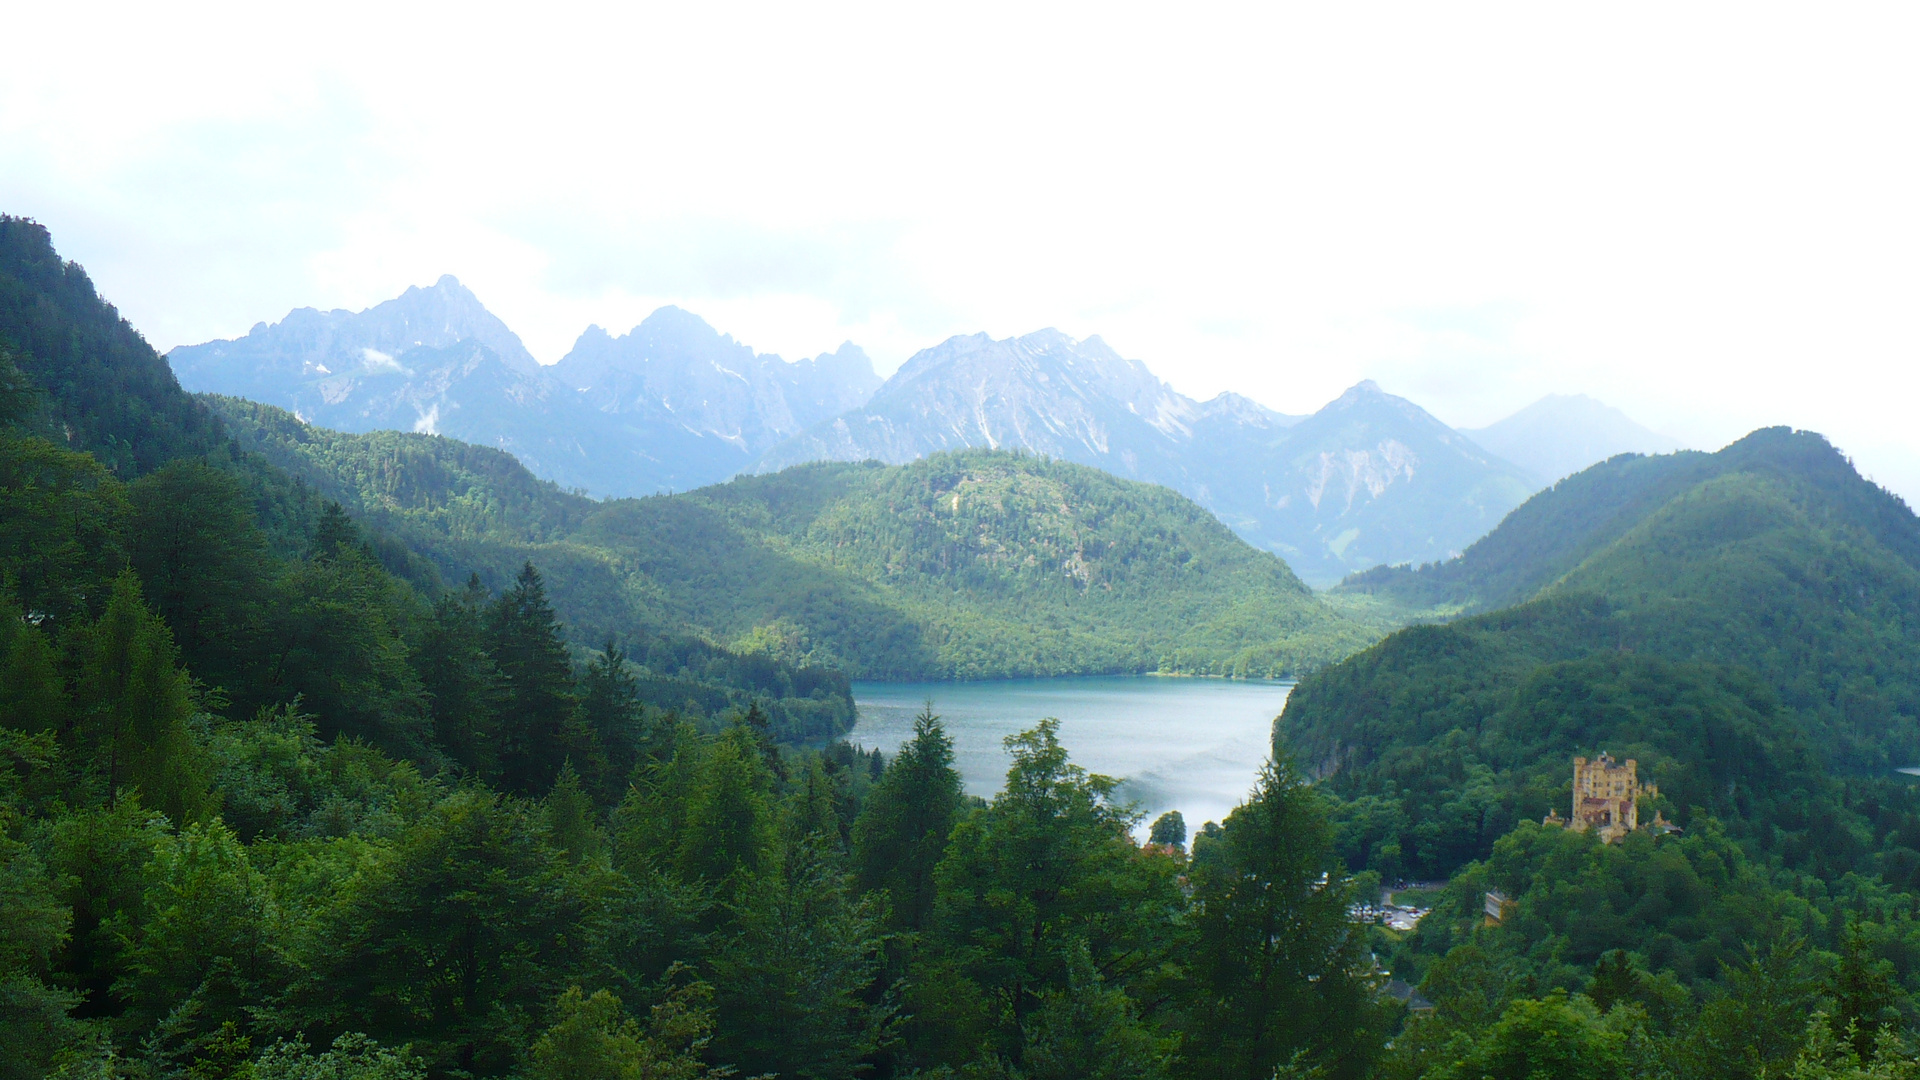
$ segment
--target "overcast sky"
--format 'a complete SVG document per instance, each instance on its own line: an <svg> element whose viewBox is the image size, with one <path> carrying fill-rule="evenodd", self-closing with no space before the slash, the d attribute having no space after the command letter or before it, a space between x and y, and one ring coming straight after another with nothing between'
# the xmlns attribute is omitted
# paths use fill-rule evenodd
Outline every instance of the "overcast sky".
<svg viewBox="0 0 1920 1080"><path fill-rule="evenodd" d="M660 303L679 303L756 348L794 357L857 341L884 372L954 332L1097 334L1193 396L1234 389L1286 412L1309 412L1364 376L1461 426L1483 425L1548 392L1588 392L1693 445L1711 449L1757 425L1783 423L1825 431L1869 473L1913 500L1920 495L1920 63L1920 19L1911 5L1274 5L726 5L666 5L151 5L40 4L9 9L0 85L0 211L35 216L159 348L240 334L297 306L360 308L454 272L550 363L590 321L622 332Z"/></svg>

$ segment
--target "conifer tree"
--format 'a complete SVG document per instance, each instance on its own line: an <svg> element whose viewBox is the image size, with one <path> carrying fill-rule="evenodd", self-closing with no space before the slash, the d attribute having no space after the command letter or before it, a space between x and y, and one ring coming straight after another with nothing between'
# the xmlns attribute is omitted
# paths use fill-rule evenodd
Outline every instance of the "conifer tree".
<svg viewBox="0 0 1920 1080"><path fill-rule="evenodd" d="M582 786L579 776L569 761L563 764L558 780L545 801L547 823L554 843L576 863L599 855L605 845L594 816L593 804Z"/></svg>
<svg viewBox="0 0 1920 1080"><path fill-rule="evenodd" d="M593 886L570 887L581 875L548 840L534 807L475 788L464 788L443 799L365 870L365 876L323 913L313 935L295 943L298 974L283 999L282 1018L291 1030L361 1031L389 1045L410 1043L437 1074L506 1075L536 1036L536 1018L557 996L582 958L580 942L593 940L599 906L592 900Z"/></svg>
<svg viewBox="0 0 1920 1080"><path fill-rule="evenodd" d="M701 880L733 890L768 865L776 838L771 799L773 779L753 738L743 724L729 728L706 749L686 801L685 821L677 841L676 868L685 880Z"/></svg>
<svg viewBox="0 0 1920 1080"><path fill-rule="evenodd" d="M1603 955L1597 963L1585 993L1604 1014L1617 1004L1635 1000L1641 989L1642 975L1632 964L1624 950L1614 949Z"/></svg>
<svg viewBox="0 0 1920 1080"><path fill-rule="evenodd" d="M138 789L142 804L166 814L177 826L201 819L212 807L206 766L187 729L193 710L187 674L180 668L169 628L145 606L138 578L128 569L116 580L111 598L100 620L77 635L80 737L104 781L109 805L127 788Z"/></svg>
<svg viewBox="0 0 1920 1080"><path fill-rule="evenodd" d="M1157 1038L1138 1017L1136 1007L1124 992L1107 984L1093 964L1084 943L1068 952L1068 986L1043 993L1041 1006L1027 1023L1023 1074L1029 1080L1154 1080L1166 1076L1172 1048L1171 1041Z"/></svg>
<svg viewBox="0 0 1920 1080"><path fill-rule="evenodd" d="M364 546L364 541L357 526L339 502L330 500L324 504L320 518L315 524L312 541L312 553L314 557L324 559L336 556L344 551L358 550Z"/></svg>
<svg viewBox="0 0 1920 1080"><path fill-rule="evenodd" d="M924 930L933 908L935 894L934 871L944 854L962 803L962 782L953 764L953 744L929 702L914 720L914 737L903 745L869 793L865 808L853 828L854 864L861 886L869 891L884 889L889 894L894 925L903 929Z"/></svg>
<svg viewBox="0 0 1920 1080"><path fill-rule="evenodd" d="M314 557L298 561L276 584L266 631L272 655L268 675L251 693L234 697L243 712L301 697L326 738L345 735L361 738L399 757L428 761L433 757L431 718L407 637L421 613L413 591L393 578L367 551L342 539L317 547ZM352 521L341 518L345 529L352 529Z"/></svg>
<svg viewBox="0 0 1920 1080"><path fill-rule="evenodd" d="M0 726L21 731L46 731L65 727L68 711L66 690L58 668L55 651L44 630L28 621L10 596L0 591Z"/></svg>
<svg viewBox="0 0 1920 1080"><path fill-rule="evenodd" d="M570 664L557 618L547 598L541 577L529 561L517 575L514 585L500 596L491 609L488 629L489 653L501 676L503 689L499 762L502 785L509 791L536 794L550 789L571 749L584 752L575 757L590 756L594 751L579 725Z"/></svg>
<svg viewBox="0 0 1920 1080"><path fill-rule="evenodd" d="M498 776L499 728L504 692L501 675L488 651L486 619L487 591L474 573L462 590L438 597L419 652L419 666L438 746L455 763L471 775L491 779Z"/></svg>
<svg viewBox="0 0 1920 1080"><path fill-rule="evenodd" d="M28 614L58 626L99 613L116 574L125 564L124 524L129 511L124 488L95 457L55 446L47 441L0 429L0 590L11 592Z"/></svg>
<svg viewBox="0 0 1920 1080"><path fill-rule="evenodd" d="M627 655L609 638L600 654L590 660L579 681L580 717L606 754L609 785L616 796L629 779L649 741L637 678L627 669Z"/></svg>
<svg viewBox="0 0 1920 1080"><path fill-rule="evenodd" d="M1784 1073L1802 1045L1806 1017L1814 1011L1822 987L1810 967L1805 939L1784 932L1762 949L1749 942L1744 964L1724 964L1723 976L1728 993L1704 1005L1681 1055L1688 1074L1745 1080Z"/></svg>
<svg viewBox="0 0 1920 1080"><path fill-rule="evenodd" d="M150 603L173 631L182 655L198 677L217 685L236 686L244 667L257 652L258 611L269 576L266 541L235 477L199 461L182 459L168 463L129 486L133 565L142 578Z"/></svg>
<svg viewBox="0 0 1920 1080"><path fill-rule="evenodd" d="M879 969L884 936L871 899L856 899L825 834L815 829L802 835L790 833L778 853L756 874L741 877L730 908L734 923L713 960L721 1024L716 1040L720 1055L753 1073L818 1078L857 1076L860 1060L878 1044L892 1012L889 1003L872 1001L872 984Z"/></svg>
<svg viewBox="0 0 1920 1080"><path fill-rule="evenodd" d="M788 799L787 818L787 833L791 839L818 838L823 847L838 856L842 850L835 785L821 756L817 754L805 756Z"/></svg>
<svg viewBox="0 0 1920 1080"><path fill-rule="evenodd" d="M1842 935L1840 958L1829 978L1829 992L1835 1004L1830 1020L1834 1035L1851 1041L1854 1053L1864 1060L1871 1059L1881 1030L1899 1020L1896 1006L1901 998L1892 964L1877 957L1864 928L1858 922L1849 922Z"/></svg>

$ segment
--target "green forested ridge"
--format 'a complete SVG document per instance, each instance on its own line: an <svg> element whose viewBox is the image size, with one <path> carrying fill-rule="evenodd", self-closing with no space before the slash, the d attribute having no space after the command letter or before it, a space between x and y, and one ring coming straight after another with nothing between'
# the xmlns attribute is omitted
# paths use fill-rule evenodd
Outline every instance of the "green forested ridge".
<svg viewBox="0 0 1920 1080"><path fill-rule="evenodd" d="M1818 435L1771 428L1713 454L1614 458L1539 495L1461 558L1434 567L1372 571L1342 587L1428 610L1478 612L1442 625L1416 625L1301 681L1276 727L1275 743L1306 761L1332 799L1335 845L1349 866L1394 878L1451 878L1414 933L1376 930L1376 954L1438 1007L1402 1032L1381 1072L1392 1077L1915 1075L1896 1045L1914 1021L1920 970L1920 790L1890 769L1920 760L1920 523L1899 500L1864 480ZM1685 830L1661 837L1642 830L1613 845L1538 821L1551 809L1569 813L1572 757L1604 751L1636 761L1660 797L1641 801L1642 821L1660 812ZM1484 914L1490 889L1512 899L1497 923Z"/></svg>
<svg viewBox="0 0 1920 1080"><path fill-rule="evenodd" d="M297 693L324 733L359 736L431 767L446 760L447 744L435 740L433 715L463 680L449 653L491 594L508 591L530 556L554 558L549 572L571 579L596 568L565 561L572 551L527 548L549 516L578 511L587 502L533 482L507 455L447 442L436 455L399 455L378 478L403 498L423 488L440 500L438 513L403 519L379 505L350 516L328 507L342 500L241 445L222 418L180 390L162 358L95 293L83 270L60 260L44 227L0 215L0 377L11 426L0 434L0 499L9 511L0 527L0 584L35 618L96 615L117 572L130 563L197 679L236 716ZM781 738L816 738L844 731L853 719L845 675L819 668L802 670L773 656L732 654L680 629L605 603L562 622L576 660L613 643L630 663L637 697L653 710L716 718L759 702ZM465 499L448 477L483 476L484 499ZM476 551L432 542L447 534L508 546ZM493 661L470 649L463 659L485 666ZM460 588L477 570L486 576L478 587Z"/></svg>
<svg viewBox="0 0 1920 1080"><path fill-rule="evenodd" d="M1789 737L1810 762L1803 777L1882 775L1920 755L1920 524L1898 500L1864 481L1816 434L1760 431L1716 455L1684 455L1671 466L1692 478L1658 502L1634 493L1635 520L1608 524L1607 540L1514 607L1403 632L1300 685L1290 700L1276 737L1327 776L1330 787L1355 803L1352 857L1394 872L1439 874L1489 850L1493 838L1563 802L1566 758L1584 749L1660 756L1665 771L1704 768L1724 723L1774 733L1734 760L1783 762ZM1732 775L1719 777L1721 796L1688 794L1673 808L1683 819L1696 805L1717 814L1742 788ZM1545 516L1574 517L1557 505L1597 486L1562 483L1520 527ZM1823 846L1818 815L1800 841L1800 826L1782 823L1778 843ZM1590 472L1646 471L1650 460L1623 458ZM1489 549L1530 550L1496 532ZM1804 778L1774 790L1822 790Z"/></svg>
<svg viewBox="0 0 1920 1080"><path fill-rule="evenodd" d="M244 443L354 509L445 568L476 565L500 580L527 557L540 565L568 622L592 633L616 624L683 625L734 650L882 678L993 677L1158 670L1250 676L1295 674L1345 656L1375 636L1367 627L1331 612L1275 558L1246 546L1202 509L1165 488L1123 481L1088 467L989 450L936 456L903 466L827 463L801 466L678 495L592 503L535 480L505 454L430 436L395 433L350 435L309 428L281 410L231 399L212 399Z"/></svg>

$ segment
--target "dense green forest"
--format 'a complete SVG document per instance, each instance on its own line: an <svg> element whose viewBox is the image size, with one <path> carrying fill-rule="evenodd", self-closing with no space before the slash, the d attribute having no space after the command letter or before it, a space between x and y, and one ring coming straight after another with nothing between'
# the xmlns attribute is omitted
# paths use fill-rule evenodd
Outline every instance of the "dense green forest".
<svg viewBox="0 0 1920 1080"><path fill-rule="evenodd" d="M1920 523L1899 501L1863 479L1818 435L1774 429L1757 432L1716 454L1616 460L1574 477L1517 512L1477 548L1531 552L1536 562L1503 573L1544 582L1524 603L1441 625L1413 627L1297 687L1276 736L1354 806L1350 858L1389 873L1436 876L1483 855L1514 825L1560 805L1570 756L1602 748L1652 761L1675 813L1705 812L1768 821L1767 843L1835 852L1839 819L1813 811L1843 778L1861 782L1920 760ZM1663 468L1689 477L1660 500L1644 498L1651 483L1606 483L1617 472L1644 479ZM1582 515L1607 522L1583 543L1538 522ZM1468 577L1470 553L1431 577ZM1561 550L1593 547L1570 569L1560 570ZM1612 506L1591 506L1595 489L1622 493Z"/></svg>
<svg viewBox="0 0 1920 1080"><path fill-rule="evenodd" d="M553 535L588 525L577 499L529 488L496 455L435 440L419 459L373 475L406 511L323 489L246 446L207 405L181 395L157 358L30 221L0 218L0 952L0 1076L247 1078L881 1076L1263 1076L1296 1059L1338 1076L1363 1076L1395 1016L1376 984L1316 795L1292 772L1270 771L1244 809L1184 852L1184 828L1161 822L1162 846L1140 846L1114 781L1073 767L1049 722L1012 739L1006 790L989 803L965 798L940 721L929 714L893 761L816 737L845 728L846 677L816 663L633 632L594 650L570 639L535 561L570 572ZM853 530L878 513L900 516L897 555L985 562L1017 591L1029 555L1059 558L1076 589L1166 598L1169 551L1198 579L1264 580L1284 598L1304 596L1284 569L1207 547L1223 529L1157 512L1186 504L1031 460L986 458L911 471L801 471L807 485L866 485L892 502L816 500L808 512ZM955 538L943 553L913 546L914 505L1046 499L1061 517L1016 548L991 529ZM1119 518L1128 548L1111 557L1072 524L1076 506ZM1222 641L1232 612L1217 612L1195 648ZM670 516L718 503L664 502ZM913 582L952 568L909 566ZM784 505L760 496L742 514ZM734 490L781 492L767 479Z"/></svg>
<svg viewBox="0 0 1920 1080"><path fill-rule="evenodd" d="M1341 588L1432 613L1469 612L1443 625L1416 625L1300 683L1276 727L1275 743L1320 779L1344 865L1388 879L1448 879L1443 890L1416 893L1434 908L1412 933L1376 930L1375 954L1437 1006L1402 1032L1381 1071L1388 1076L1570 1075L1805 1076L1896 1043L1917 1017L1911 995L1920 980L1920 791L1891 769L1920 761L1920 520L1815 434L1769 428L1713 454L1615 458L1542 492L1461 557L1444 564L1356 574ZM1680 833L1637 832L1610 846L1541 819L1570 812L1572 757L1604 751L1635 760L1660 791L1640 807L1682 825ZM1511 898L1499 920L1486 916L1489 891ZM1888 1059L1871 1075L1910 1075L1914 1067ZM1540 1040L1585 1048L1556 1062Z"/></svg>
<svg viewBox="0 0 1920 1080"><path fill-rule="evenodd" d="M907 465L820 463L676 495L595 503L533 478L509 455L432 436L392 432L352 435L312 428L279 409L233 399L208 398L243 443L426 555L443 574L477 565L485 581L504 581L527 558L541 565L563 618L596 634L619 624L678 625L730 649L877 678L969 678L1152 671L1255 676L1291 675L1345 657L1378 633L1327 608L1275 557L1252 549L1199 507L1168 489L1126 481L1087 467L1006 452L941 454Z"/></svg>
<svg viewBox="0 0 1920 1080"><path fill-rule="evenodd" d="M1364 600L1467 617L1407 629L1337 664L1365 635L1176 496L1030 457L961 454L903 468L809 467L669 498L595 504L530 480L505 454L418 435L339 436L245 403L195 401L33 222L0 217L0 1077L339 1080L796 1077L1097 1078L1910 1078L1920 961L1920 794L1887 766L1912 762L1920 522L1811 434L1763 431L1717 455L1617 459L1545 492L1455 564L1371 573L1346 587ZM1256 786L1225 822L1154 821L1147 845L1114 780L1076 768L1050 720L1009 739L1006 787L990 801L964 796L947 735L930 709L891 760L832 738L851 719L845 670L986 673L1020 661L1049 669L1305 670ZM1535 821L1569 800L1569 757L1603 749L1637 759L1678 833L1636 832L1613 844ZM1409 878L1428 915L1404 933L1361 917L1382 882Z"/></svg>

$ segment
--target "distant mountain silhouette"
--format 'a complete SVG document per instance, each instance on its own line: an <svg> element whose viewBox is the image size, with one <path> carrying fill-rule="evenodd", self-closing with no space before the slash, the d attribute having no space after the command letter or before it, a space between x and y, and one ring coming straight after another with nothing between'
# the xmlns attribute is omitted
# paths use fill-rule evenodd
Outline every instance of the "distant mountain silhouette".
<svg viewBox="0 0 1920 1080"><path fill-rule="evenodd" d="M1461 430L1469 437L1494 454L1522 466L1549 484L1621 453L1668 453L1682 448L1677 441L1642 427L1620 411L1585 395L1549 395L1486 428Z"/></svg>

